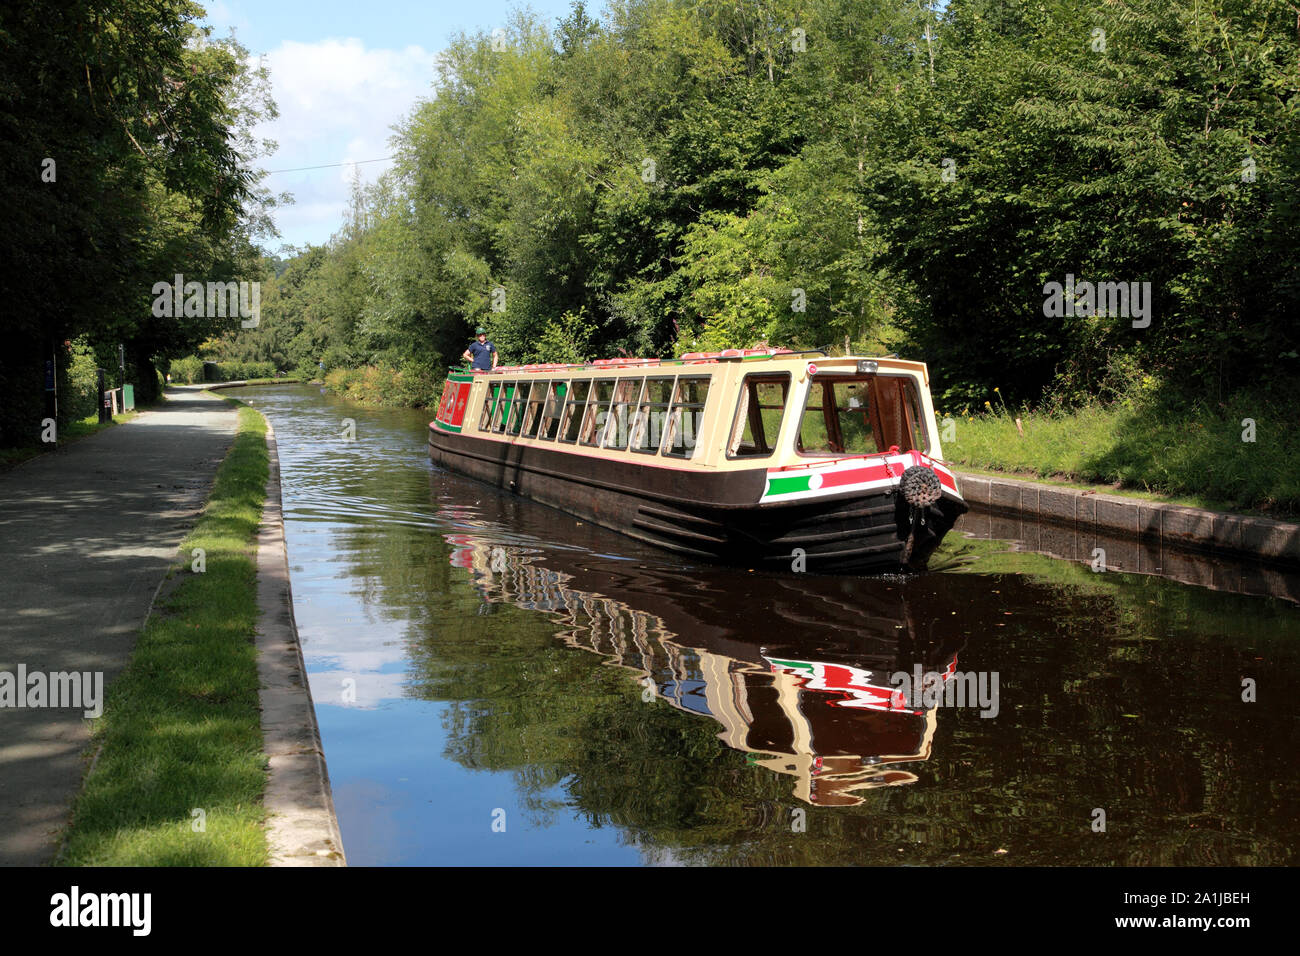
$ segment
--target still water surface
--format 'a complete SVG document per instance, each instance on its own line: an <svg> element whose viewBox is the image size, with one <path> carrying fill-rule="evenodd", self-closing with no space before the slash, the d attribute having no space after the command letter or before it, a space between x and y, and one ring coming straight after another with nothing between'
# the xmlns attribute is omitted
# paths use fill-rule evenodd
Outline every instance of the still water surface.
<svg viewBox="0 0 1300 956"><path fill-rule="evenodd" d="M1300 609L1281 600L1220 593L1154 577L1105 572L952 533L926 575L867 578L781 575L692 564L566 515L432 467L425 452L427 414L351 406L308 385L228 391L261 409L275 425L294 603L348 860L351 864L1102 864L1295 864L1300 780L1294 753L1300 722ZM894 697L889 677L897 672L952 674L942 689L962 685L965 707ZM1242 701L1245 679L1255 681L1257 701ZM355 422L355 441L341 441L347 418Z"/></svg>

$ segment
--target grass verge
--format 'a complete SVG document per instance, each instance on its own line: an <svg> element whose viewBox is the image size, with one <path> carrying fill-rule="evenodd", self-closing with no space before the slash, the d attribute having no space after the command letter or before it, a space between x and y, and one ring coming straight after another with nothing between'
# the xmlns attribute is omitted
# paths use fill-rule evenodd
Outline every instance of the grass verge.
<svg viewBox="0 0 1300 956"><path fill-rule="evenodd" d="M70 422L60 430L58 445L63 445L132 419L138 414L136 410L115 414L111 421L100 424L97 413L89 415L82 419ZM40 444L0 449L0 471L13 467L20 463L50 452L49 446Z"/></svg>
<svg viewBox="0 0 1300 956"><path fill-rule="evenodd" d="M1285 404L1241 394L1218 406L1176 405L1151 399L1092 404L1072 411L1052 413L991 408L981 415L952 415L952 439L944 442L945 455L959 466L1032 478L1110 486L1108 490L1155 495L1200 507L1287 518L1300 515L1300 437Z"/></svg>
<svg viewBox="0 0 1300 956"><path fill-rule="evenodd" d="M75 804L72 821L58 862L67 865L264 865L268 858L262 803L267 767L260 721L257 655L254 640L257 611L254 542L262 511L268 467L264 419L254 409L242 407L234 444L217 473L212 494L193 532L181 543L185 563L178 565L142 631L129 664L108 690L104 712L92 731L99 756ZM204 571L195 574L194 549L203 549Z"/></svg>
<svg viewBox="0 0 1300 956"><path fill-rule="evenodd" d="M329 371L323 378L327 389L354 403L369 406L427 408L437 407L447 375L443 370L414 364L397 367L382 363L358 368L339 368Z"/></svg>

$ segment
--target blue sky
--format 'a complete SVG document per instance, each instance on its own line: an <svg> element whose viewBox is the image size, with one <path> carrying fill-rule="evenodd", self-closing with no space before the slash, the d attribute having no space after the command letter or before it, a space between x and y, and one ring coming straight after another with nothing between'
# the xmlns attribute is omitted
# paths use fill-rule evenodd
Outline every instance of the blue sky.
<svg viewBox="0 0 1300 956"><path fill-rule="evenodd" d="M217 0L207 3L207 23L218 37L233 31L254 57L265 55L281 117L256 132L279 142L278 152L260 162L262 168L278 171L388 157L391 126L405 117L417 100L430 95L436 57L455 33L488 31L505 25L511 9L525 4L509 0L476 0L472 2L402 2L398 0ZM368 183L392 164L383 162L272 174L265 183L276 192L292 192L296 202L278 211L276 219L282 237L264 243L273 251L283 244L325 243L341 226L353 168ZM552 22L568 13L570 0L532 0L525 5ZM588 10L599 10L601 2L588 2Z"/></svg>

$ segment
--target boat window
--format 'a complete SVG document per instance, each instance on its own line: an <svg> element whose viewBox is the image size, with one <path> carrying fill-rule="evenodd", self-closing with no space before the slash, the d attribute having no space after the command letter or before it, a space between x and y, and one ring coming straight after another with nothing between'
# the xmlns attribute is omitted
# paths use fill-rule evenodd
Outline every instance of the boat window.
<svg viewBox="0 0 1300 956"><path fill-rule="evenodd" d="M493 414L492 423L492 430L499 433L505 433L508 415L515 389L515 382L504 382L500 384L500 397Z"/></svg>
<svg viewBox="0 0 1300 956"><path fill-rule="evenodd" d="M728 451L728 458L755 457L767 457L774 451L782 423L790 385L790 373L775 374L767 373L747 375L742 384Z"/></svg>
<svg viewBox="0 0 1300 956"><path fill-rule="evenodd" d="M632 422L629 446L634 451L652 454L658 452L673 393L674 378L651 378L647 380L642 398Z"/></svg>
<svg viewBox="0 0 1300 956"><path fill-rule="evenodd" d="M809 387L807 402L800 424L797 449L801 454L822 456L876 454L896 445L902 452L928 449L927 432L920 413L921 403L916 383L908 376L854 376L815 376Z"/></svg>
<svg viewBox="0 0 1300 956"><path fill-rule="evenodd" d="M611 449L624 449L628 446L629 430L632 414L636 408L642 392L644 377L629 377L618 380L604 428L604 437L601 447Z"/></svg>
<svg viewBox="0 0 1300 956"><path fill-rule="evenodd" d="M592 384L590 380L575 380L572 384L568 398L564 408L559 437L562 442L577 442L583 418L583 412Z"/></svg>
<svg viewBox="0 0 1300 956"><path fill-rule="evenodd" d="M555 439L559 430L561 413L569 386L565 381L550 383L541 416L541 422L537 437L547 440Z"/></svg>
<svg viewBox="0 0 1300 956"><path fill-rule="evenodd" d="M814 377L809 386L808 397L800 424L797 449L802 455L859 455L876 453L879 449L871 419L870 385L869 378L829 377Z"/></svg>
<svg viewBox="0 0 1300 956"><path fill-rule="evenodd" d="M920 396L916 383L908 376L877 376L874 380L875 397L880 429L883 436L879 446L886 449L897 444L901 453L916 449L924 452L929 450L929 440L921 410Z"/></svg>
<svg viewBox="0 0 1300 956"><path fill-rule="evenodd" d="M489 383L485 390L486 395L482 412L479 423L479 431L487 431L491 426L492 416L501 391L501 383Z"/></svg>
<svg viewBox="0 0 1300 956"><path fill-rule="evenodd" d="M607 419L614 392L615 384L614 380L600 380L595 382L586 407L579 438L580 444L588 446L598 445Z"/></svg>
<svg viewBox="0 0 1300 956"><path fill-rule="evenodd" d="M710 378L679 378L674 392L674 396L665 431L662 454L673 457L690 458L694 452L702 421L710 383Z"/></svg>
<svg viewBox="0 0 1300 956"><path fill-rule="evenodd" d="M545 381L540 381L532 383L527 403L521 435L526 438L537 438L541 420L543 407L552 383Z"/></svg>
<svg viewBox="0 0 1300 956"><path fill-rule="evenodd" d="M518 436L522 428L526 403L529 391L529 382L518 382L513 391L508 414L508 424L505 432L512 436Z"/></svg>

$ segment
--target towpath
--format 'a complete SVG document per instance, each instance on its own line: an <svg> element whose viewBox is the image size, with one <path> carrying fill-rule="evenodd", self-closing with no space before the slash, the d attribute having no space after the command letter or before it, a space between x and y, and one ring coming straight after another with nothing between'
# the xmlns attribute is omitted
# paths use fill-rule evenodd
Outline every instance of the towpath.
<svg viewBox="0 0 1300 956"><path fill-rule="evenodd" d="M235 434L238 414L233 407L200 389L169 389L169 401L127 422L70 444L0 475L0 674L76 672L102 673L105 688L127 663L153 597L185 534L193 527ZM0 707L0 865L35 865L50 862L85 772L89 727L82 708Z"/></svg>

